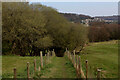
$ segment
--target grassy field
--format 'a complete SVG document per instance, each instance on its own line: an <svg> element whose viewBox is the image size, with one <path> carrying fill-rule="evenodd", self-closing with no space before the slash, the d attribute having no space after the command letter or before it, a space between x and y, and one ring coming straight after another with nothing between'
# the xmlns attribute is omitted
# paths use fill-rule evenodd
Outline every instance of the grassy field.
<svg viewBox="0 0 120 80"><path fill-rule="evenodd" d="M35 74L34 71L34 67L33 63L35 58L37 59L37 70L39 65L40 65L40 57L29 57L13 56L3 56L2 59L2 77L5 78L13 78L13 68L16 67L17 69L17 78L27 78L27 72L26 70L27 64L25 63L30 62L30 77L35 78L76 78L76 73L74 68L72 64L68 59L69 58L63 57L51 57L50 62L50 63L46 65L47 66L43 68L40 72L38 70Z"/></svg>
<svg viewBox="0 0 120 80"><path fill-rule="evenodd" d="M13 78L13 68L16 67L17 69L17 78L27 78L27 73L26 68L27 64L25 63L30 62L30 76L36 78L76 78L76 73L74 68L71 62L65 57L52 57L50 61L53 62L45 66L40 72L37 72L37 74L32 74L34 73L34 69L33 64L35 58L37 59L37 70L40 63L40 57L29 57L13 56L2 56L2 77L5 78ZM94 43L90 43L80 55L81 57L82 64L82 68L85 74L85 60L88 60L88 64L89 68L88 77L91 78L96 78L96 69L99 68L102 70L102 78L117 78L118 76L118 46L117 41L110 41L106 42L102 42Z"/></svg>
<svg viewBox="0 0 120 80"><path fill-rule="evenodd" d="M102 78L117 78L118 76L118 45L117 41L113 40L115 41L100 42L94 43L90 43L85 49L82 53L81 56L82 61L83 65L84 72L85 70L85 65L84 67L85 63L85 60L88 60L89 70L89 77L96 77L96 69L99 68L102 70L101 75L102 73Z"/></svg>
<svg viewBox="0 0 120 80"><path fill-rule="evenodd" d="M13 78L13 68L16 67L17 71L17 78L27 78L27 62L31 63L30 64L30 77L34 77L35 76L34 73L34 63L33 65L34 59L36 59L37 69L37 71L40 64L40 57L28 57L14 56L2 56L2 77L5 78ZM45 73L45 68L47 67L44 67L42 71L42 75L43 73L44 71Z"/></svg>

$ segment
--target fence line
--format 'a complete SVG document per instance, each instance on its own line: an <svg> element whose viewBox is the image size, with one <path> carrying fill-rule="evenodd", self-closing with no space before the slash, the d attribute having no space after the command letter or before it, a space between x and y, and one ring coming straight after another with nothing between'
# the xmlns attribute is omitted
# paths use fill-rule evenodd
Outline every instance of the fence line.
<svg viewBox="0 0 120 80"><path fill-rule="evenodd" d="M35 58L33 62L34 70L33 68L34 72L34 74L37 70L40 71L41 71L41 68L42 70L45 65L46 67L46 64L50 63L50 52L49 50L47 54L45 54L45 57L43 61L43 58L42 51L40 51L40 64L38 68L39 69L35 69L37 68L36 64L37 66L36 60ZM33 77L30 77L30 70L29 72L30 68L30 65L28 61L27 64L27 74L26 72L28 80L31 78ZM14 77L12 77L16 80L17 76L17 69L15 68L13 69L14 75ZM51 57L52 55L54 58L55 54L54 49L53 49ZM44 60L44 64L43 66L43 62Z"/></svg>
<svg viewBox="0 0 120 80"><path fill-rule="evenodd" d="M84 73L82 69L82 68L81 64L82 66L81 61L81 57L77 55L75 55L75 51L74 49L73 54L69 52L71 51L66 50L68 49L66 47L65 56L66 54L68 58L72 63L76 71L77 77L79 78L83 78L87 80L88 78L88 60L85 61L86 65L85 64L86 69L85 67L86 71L86 76ZM39 64L38 71L42 71L40 70L43 69L44 66L46 66L46 64L50 63L50 55L51 54L53 54L51 56L55 57L53 56L55 56L54 48L53 51L51 51L51 53L50 52L50 51L46 52L48 53L46 54L45 55L44 61L43 58L42 51L40 51L40 61L41 67ZM30 74L30 70L29 72L30 66L29 62L27 62L27 76L28 80L29 80L30 77L31 79ZM97 69L97 79L100 80L101 76L101 70L99 69ZM12 69L14 70L14 79L18 78L17 77L17 69L16 68ZM37 69L36 64L37 66L36 59L34 59L34 60L34 72L36 72L37 71L36 67ZM43 66L43 61L45 62Z"/></svg>
<svg viewBox="0 0 120 80"><path fill-rule="evenodd" d="M65 53L68 53L66 54L68 58L72 63L76 71L77 77L78 77L82 78L80 77L85 78L84 74L81 67L80 55L79 57L79 61L78 59L78 55L76 59L75 54L75 49L73 52L73 56L67 49ZM70 57L71 56L73 57ZM81 75L82 75L82 76L81 77Z"/></svg>
<svg viewBox="0 0 120 80"><path fill-rule="evenodd" d="M68 58L72 63L76 71L77 76L76 74L76 76L79 78L85 78L87 80L88 78L88 60L85 61L85 65L86 73L85 71L86 75L84 73L82 69L82 68L81 64L82 66L81 62L81 57L77 55L75 55L75 50L73 50L73 54L71 53L69 53L71 52L67 50L67 49L66 47L65 56L66 54ZM97 71L97 79L100 80L101 76L101 73L100 75L101 71L99 68ZM76 57L75 58L75 56L76 56Z"/></svg>

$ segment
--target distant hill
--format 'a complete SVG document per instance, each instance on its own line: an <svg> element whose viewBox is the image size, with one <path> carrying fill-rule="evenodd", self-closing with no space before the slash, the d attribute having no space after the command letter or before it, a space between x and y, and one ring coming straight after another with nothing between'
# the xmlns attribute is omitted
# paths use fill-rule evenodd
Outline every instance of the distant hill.
<svg viewBox="0 0 120 80"><path fill-rule="evenodd" d="M112 15L114 16L97 16L94 18L100 18L106 20L118 20L118 16L116 15Z"/></svg>
<svg viewBox="0 0 120 80"><path fill-rule="evenodd" d="M62 15L68 20L72 22L79 23L81 23L81 21L87 19L100 18L106 20L112 20L116 22L117 20L118 22L118 16L117 15L109 16L98 16L92 17L88 15L79 14L81 15L73 13L59 13ZM120 19L120 18L119 17L119 19Z"/></svg>
<svg viewBox="0 0 120 80"><path fill-rule="evenodd" d="M79 23L81 23L81 20L90 19L91 17L87 15L85 15L79 14L81 15L70 13L59 13L62 15L68 20L72 22Z"/></svg>

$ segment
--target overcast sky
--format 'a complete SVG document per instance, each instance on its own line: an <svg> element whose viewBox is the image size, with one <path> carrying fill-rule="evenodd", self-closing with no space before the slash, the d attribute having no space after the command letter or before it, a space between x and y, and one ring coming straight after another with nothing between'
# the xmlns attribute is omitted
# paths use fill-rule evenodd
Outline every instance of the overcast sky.
<svg viewBox="0 0 120 80"><path fill-rule="evenodd" d="M60 12L68 13L72 13L83 14L93 16L104 16L117 15L118 13L118 3L116 2L44 2L41 4L52 7L56 9Z"/></svg>
<svg viewBox="0 0 120 80"><path fill-rule="evenodd" d="M42 2L41 4L51 7L57 9L57 11L65 13L72 13L83 14L93 16L108 16L117 15L118 13L118 2Z"/></svg>

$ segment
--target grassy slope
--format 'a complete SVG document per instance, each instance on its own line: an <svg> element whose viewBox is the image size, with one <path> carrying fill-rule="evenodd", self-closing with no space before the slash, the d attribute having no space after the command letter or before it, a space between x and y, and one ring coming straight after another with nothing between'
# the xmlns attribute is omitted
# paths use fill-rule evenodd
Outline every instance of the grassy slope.
<svg viewBox="0 0 120 80"><path fill-rule="evenodd" d="M82 55L81 54L82 62L85 63L86 58L87 59L89 64L89 77L95 77L96 73L95 72L97 68L101 68L102 72L102 77L110 78L114 78L118 77L118 43L117 45L116 41L110 41L106 42L102 42L94 43L90 43L89 46L87 46L83 52L81 52L86 54ZM84 65L86 64L82 64Z"/></svg>

